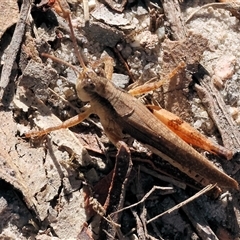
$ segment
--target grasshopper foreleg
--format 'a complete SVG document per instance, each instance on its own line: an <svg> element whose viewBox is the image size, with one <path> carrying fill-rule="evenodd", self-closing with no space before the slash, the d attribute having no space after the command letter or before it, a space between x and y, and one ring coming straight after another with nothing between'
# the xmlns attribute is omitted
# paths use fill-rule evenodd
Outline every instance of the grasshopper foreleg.
<svg viewBox="0 0 240 240"><path fill-rule="evenodd" d="M74 126L78 124L88 117L93 113L92 109L91 107L86 110L86 111L75 116L67 120L56 126L50 127L39 131L35 131L27 133L24 135L28 138L33 137L39 137L56 130L65 129Z"/></svg>

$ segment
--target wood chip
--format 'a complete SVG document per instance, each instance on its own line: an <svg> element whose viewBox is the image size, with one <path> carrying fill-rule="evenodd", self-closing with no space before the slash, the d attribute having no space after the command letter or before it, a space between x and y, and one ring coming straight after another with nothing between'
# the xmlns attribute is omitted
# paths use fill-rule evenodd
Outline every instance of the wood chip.
<svg viewBox="0 0 240 240"><path fill-rule="evenodd" d="M195 85L198 94L206 108L206 109L211 117L215 123L221 135L222 141L223 141L223 145L228 149L234 152L235 152L239 151L240 147L240 135L238 129L238 128L229 114L228 109L228 108L224 102L219 92L214 86L211 80L206 76L201 82L201 86L197 85Z"/></svg>

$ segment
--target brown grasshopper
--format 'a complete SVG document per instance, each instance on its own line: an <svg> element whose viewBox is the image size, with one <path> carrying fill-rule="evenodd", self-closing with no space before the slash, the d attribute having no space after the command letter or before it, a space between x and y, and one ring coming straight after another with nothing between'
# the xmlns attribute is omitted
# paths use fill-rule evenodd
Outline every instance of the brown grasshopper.
<svg viewBox="0 0 240 240"><path fill-rule="evenodd" d="M47 129L35 132L27 133L26 136L31 137L40 136L62 128L68 128L77 124L86 119L89 115L94 114L98 115L105 132L111 142L118 148L121 146L122 132L126 132L134 138L143 143L148 145L152 151L159 155L188 175L204 185L212 183L224 188L231 188L238 189L238 183L233 179L221 171L212 163L194 149L168 128L153 115L151 111L137 99L126 92L114 86L108 78L99 76L91 69L86 66L80 54L77 49L70 18L70 11L66 10L59 5L61 10L61 15L68 21L74 45L80 64L83 69L80 73L76 85L76 90L79 98L84 102L88 102L91 106L83 113L81 113L57 126L51 127ZM42 54L47 57L54 58L46 54Z"/></svg>

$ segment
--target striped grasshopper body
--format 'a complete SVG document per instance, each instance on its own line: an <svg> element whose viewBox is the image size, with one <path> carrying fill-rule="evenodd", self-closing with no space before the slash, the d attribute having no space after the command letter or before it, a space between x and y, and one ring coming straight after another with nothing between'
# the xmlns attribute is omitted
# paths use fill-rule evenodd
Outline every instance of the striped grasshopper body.
<svg viewBox="0 0 240 240"><path fill-rule="evenodd" d="M81 100L89 102L91 106L91 113L94 113L98 115L106 133L112 143L118 146L118 142L121 138L122 131L126 132L139 141L150 146L152 151L158 153L158 151L164 154L169 162L204 185L211 183L217 183L218 187L229 188L233 188L238 189L238 183L233 179L221 171L212 163L204 157L174 133L161 122L139 101L124 91L115 87L108 79L97 76L92 70L87 70L81 74L76 85L78 95ZM197 178L195 174L199 175Z"/></svg>

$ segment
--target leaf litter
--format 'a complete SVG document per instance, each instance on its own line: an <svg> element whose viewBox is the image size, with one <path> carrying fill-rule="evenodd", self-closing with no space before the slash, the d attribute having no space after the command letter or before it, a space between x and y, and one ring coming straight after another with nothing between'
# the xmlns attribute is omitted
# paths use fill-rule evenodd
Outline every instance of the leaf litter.
<svg viewBox="0 0 240 240"><path fill-rule="evenodd" d="M84 134L91 131L99 133L96 138L103 142L104 146L110 148L107 154L102 147L90 157L78 140L79 135L67 130L51 133L48 137L29 141L23 138L23 133L33 127L45 128L60 122L56 115L63 120L75 114L69 103L80 108L82 103L77 99L72 82L73 76L66 68L47 60L45 64L38 62L35 49L44 49L47 44L33 35L33 46L25 43L20 51L21 60L19 64L21 68L16 87L16 93L9 111L7 107L1 106L1 179L10 184L4 190L12 193L16 188L19 198L13 203L19 205L26 202L28 215L9 206L12 199L2 193L1 198L4 227L1 230L1 237L9 237L23 239L33 236L37 239L46 239L53 236L57 239L81 238L84 234L89 237L94 232L83 227L91 215L87 209L86 200L90 194L84 185L95 183L83 178L83 172L93 171L101 177L107 173L101 170L100 162L104 161L111 165L116 153L107 142L98 126L89 121L73 131L83 130ZM206 8L198 12L198 18L193 18L185 25L184 20L199 6L194 2L183 4L179 13L183 24L169 31L176 21L171 14L166 14L168 21L150 34L159 37L157 44L140 40L136 35L147 30L149 23L149 11L143 11L145 5L140 2L123 10L125 21L114 27L108 25L108 20L95 21L85 27L76 30L79 42L88 61L93 61L100 56L103 49L112 54L109 49L118 43L122 54L129 66L134 80L141 84L153 77L159 78L168 73L183 58L190 58L188 64L191 68L184 73L185 77L178 77L165 85L162 90L153 94L153 101L158 103L179 115L211 136L217 142L220 138L217 131L192 86L191 74L198 72L197 65L199 61L211 75L217 74L218 64L223 65L222 69L233 68L230 74L222 74L224 81L221 85L220 94L228 108L238 108L238 95L235 91L226 92L238 84L239 74L239 61L237 40L239 37L238 20L225 9ZM213 234L215 239L220 239L219 232L238 238L239 228L239 212L238 193L227 193L216 200L209 199L206 195L199 198L194 202L194 208L201 209L202 218L208 222L207 229L202 225L199 232L193 223L198 221L189 216L192 211L187 204L184 210L189 219L179 211L166 215L146 228L138 222L137 226L142 226L139 232L144 233L146 239L167 239L175 237L175 239L196 239L197 234L202 239ZM177 193L165 195L153 194L139 211L147 211L152 217L194 194L192 189L182 190L175 187ZM156 184L164 185L164 183L142 172L138 172L137 164L132 174L130 185L127 189L126 200L130 205L141 187L146 193ZM56 54L65 60L75 64L76 62L66 28L61 24L60 29L63 33L61 48L56 50ZM144 221L150 218L137 210L123 212L122 231L127 234L134 226L138 216ZM239 180L239 166L237 158L228 163L220 162L225 170ZM71 3L77 17L74 21L83 26L82 9L79 5ZM53 39L54 33L50 36L44 21L37 30L47 39ZM163 43L157 30L162 27L172 41L166 38ZM169 1L169 5L162 5L165 13L172 11L171 3L176 5L176 1ZM136 150L132 152L132 158L138 157L138 144L134 143ZM238 113L236 113L234 127L239 133L238 122ZM116 68L122 74L126 74L126 69L120 68L116 62ZM13 214L18 214L20 221L11 221ZM229 62L221 60L226 53L230 56ZM161 7L161 3L150 3L151 7L155 4ZM52 94L47 88L53 89L56 94ZM101 10L96 3L96 12ZM202 49L195 50L199 43ZM142 153L145 159L149 154ZM231 66L232 59L234 59L234 67ZM221 27L222 31L213 31ZM220 129L226 127L217 124ZM185 35L190 28L190 35ZM149 96L145 96L144 101L148 100ZM70 95L67 89L72 90ZM28 209L34 212L29 214ZM189 40L184 42L186 36ZM93 34L97 30L97 36ZM202 5L207 1L202 1ZM206 235L202 235L204 230Z"/></svg>

